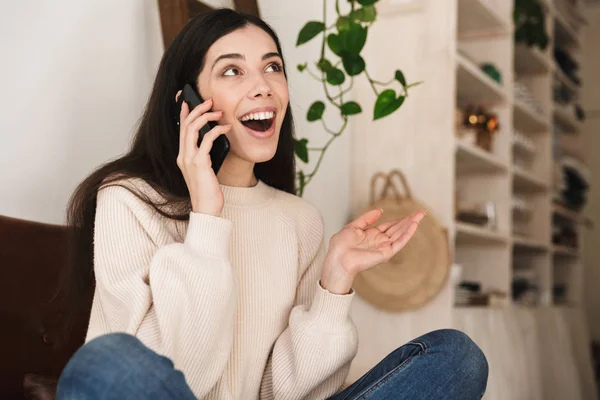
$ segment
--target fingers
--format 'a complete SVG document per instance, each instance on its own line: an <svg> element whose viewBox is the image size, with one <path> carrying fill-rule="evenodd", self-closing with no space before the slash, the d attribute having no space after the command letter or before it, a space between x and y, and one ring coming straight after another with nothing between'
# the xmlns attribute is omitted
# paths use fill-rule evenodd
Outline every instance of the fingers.
<svg viewBox="0 0 600 400"><path fill-rule="evenodd" d="M184 156L188 159L194 158L197 152L198 148L198 141L199 133L200 129L210 121L217 121L221 118L223 113L220 111L215 112L208 112L203 114L198 117L191 123L189 125L186 130Z"/></svg>
<svg viewBox="0 0 600 400"><path fill-rule="evenodd" d="M180 115L180 128L179 155L185 156L187 146L188 138L188 128L191 123L201 115L205 112L209 111L212 106L212 99L209 99L198 106L190 112L188 103L184 101L181 106ZM176 99L178 100L181 94L181 90L176 95ZM196 147L194 146L193 151Z"/></svg>
<svg viewBox="0 0 600 400"><path fill-rule="evenodd" d="M381 216L384 210L380 209L375 209L367 212L361 215L349 224L349 225L363 230L370 225L376 222Z"/></svg>
<svg viewBox="0 0 600 400"><path fill-rule="evenodd" d="M180 114L180 130L179 151L179 155L183 155L185 146L185 137L186 131L187 130L182 127L181 122L185 120L189 114L189 108L187 104L188 103L183 102L181 107Z"/></svg>
<svg viewBox="0 0 600 400"><path fill-rule="evenodd" d="M419 225L418 222L413 221L407 228L405 231L402 231L398 238L392 242L392 249L394 255L403 248L414 235Z"/></svg>
<svg viewBox="0 0 600 400"><path fill-rule="evenodd" d="M230 124L226 125L218 125L211 129L203 138L201 142L199 150L197 154L201 155L205 155L209 154L214 142L217 138L219 136L226 133L231 129L231 125Z"/></svg>
<svg viewBox="0 0 600 400"><path fill-rule="evenodd" d="M398 232L403 231L413 222L420 223L423 218L426 215L424 211L418 211L405 218L400 220L395 224L387 229L384 233L388 236L393 239Z"/></svg>
<svg viewBox="0 0 600 400"><path fill-rule="evenodd" d="M180 120L181 122L181 126L186 128L196 119L203 114L209 112L212 106L213 106L213 102L212 98L205 101L193 109L185 118ZM183 102L182 105L185 104L187 105L189 111L189 105L185 102Z"/></svg>

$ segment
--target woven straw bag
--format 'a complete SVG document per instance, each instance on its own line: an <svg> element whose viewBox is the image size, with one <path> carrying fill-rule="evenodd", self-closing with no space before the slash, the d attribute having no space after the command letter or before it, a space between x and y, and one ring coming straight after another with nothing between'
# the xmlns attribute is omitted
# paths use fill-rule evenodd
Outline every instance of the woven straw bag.
<svg viewBox="0 0 600 400"><path fill-rule="evenodd" d="M382 208L384 212L381 220L377 224L398 218L405 217L419 210L427 210L428 214L421 222L415 235L404 248L387 262L362 272L355 279L353 287L360 296L377 308L393 312L415 309L423 305L439 293L448 278L451 263L447 231L424 206L414 199L404 175L397 169L387 175L380 172L373 176L371 183L370 205L363 212L376 208ZM404 196L393 181L395 177L399 178L401 185L404 189ZM384 185L381 193L376 199L376 188L381 180Z"/></svg>

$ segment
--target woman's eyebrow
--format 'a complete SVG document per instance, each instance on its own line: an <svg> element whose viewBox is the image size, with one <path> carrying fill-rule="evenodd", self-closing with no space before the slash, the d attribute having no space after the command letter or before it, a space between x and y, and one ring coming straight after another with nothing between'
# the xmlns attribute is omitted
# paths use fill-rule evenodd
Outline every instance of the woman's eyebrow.
<svg viewBox="0 0 600 400"><path fill-rule="evenodd" d="M238 59L245 60L245 56L241 54L237 53L227 53L221 55L216 58L212 65L211 70L214 69L215 65L220 61L224 59ZM281 55L277 52L271 52L267 53L262 56L262 60L265 60L274 57L278 57L282 59Z"/></svg>

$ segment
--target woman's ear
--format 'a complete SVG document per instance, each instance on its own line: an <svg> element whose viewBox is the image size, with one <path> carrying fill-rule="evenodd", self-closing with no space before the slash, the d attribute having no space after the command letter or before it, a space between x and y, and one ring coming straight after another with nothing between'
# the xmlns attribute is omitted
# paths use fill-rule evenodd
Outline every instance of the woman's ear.
<svg viewBox="0 0 600 400"><path fill-rule="evenodd" d="M182 90L179 90L176 94L175 102L176 101L177 103L182 92Z"/></svg>

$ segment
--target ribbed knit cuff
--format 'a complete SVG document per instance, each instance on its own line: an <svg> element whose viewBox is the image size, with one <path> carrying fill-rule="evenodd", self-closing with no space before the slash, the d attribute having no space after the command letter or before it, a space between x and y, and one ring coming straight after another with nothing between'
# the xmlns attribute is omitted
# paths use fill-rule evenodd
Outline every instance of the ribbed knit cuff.
<svg viewBox="0 0 600 400"><path fill-rule="evenodd" d="M229 259L229 249L232 226L232 222L226 219L217 217L211 215L191 212L187 233L184 243L200 253L221 258Z"/></svg>
<svg viewBox="0 0 600 400"><path fill-rule="evenodd" d="M310 316L322 326L335 333L348 331L351 328L349 314L351 303L354 297L354 289L349 294L343 295L333 294L325 289L317 282L317 287L309 313Z"/></svg>

